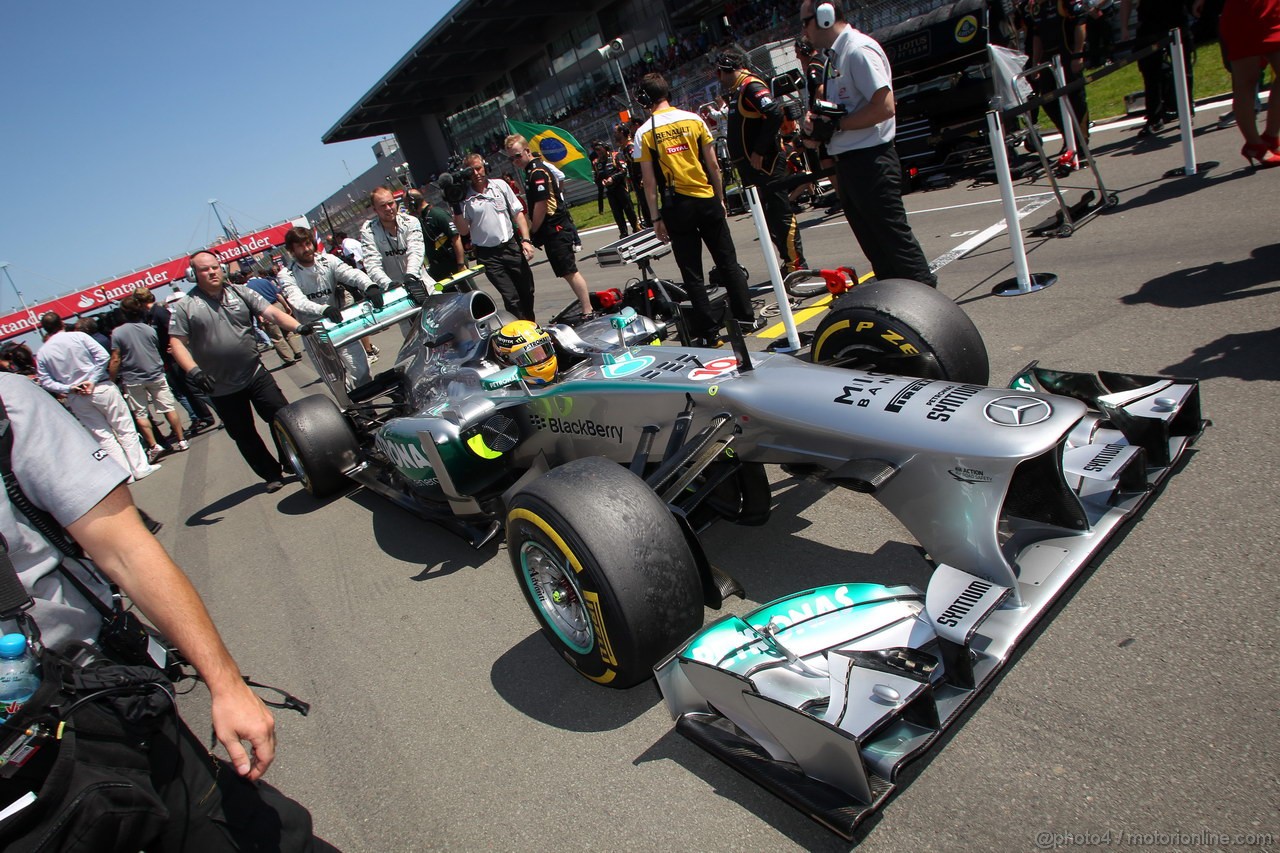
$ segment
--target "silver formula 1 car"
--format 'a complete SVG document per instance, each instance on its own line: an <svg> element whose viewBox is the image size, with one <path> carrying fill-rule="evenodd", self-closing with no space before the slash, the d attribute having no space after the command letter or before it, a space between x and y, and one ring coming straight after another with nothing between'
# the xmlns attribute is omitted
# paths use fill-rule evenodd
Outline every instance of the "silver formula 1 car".
<svg viewBox="0 0 1280 853"><path fill-rule="evenodd" d="M593 682L624 689L655 675L679 731L844 836L888 795L897 769L930 745L1009 657L1011 650L1114 532L1159 487L1203 429L1196 381L1109 373L1081 375L1028 366L1006 387L987 387L987 357L976 328L950 299L914 282L889 281L856 288L836 299L814 333L809 362L784 354L748 352L739 334L731 351L660 345L662 325L631 310L549 329L559 370L542 386L496 357L492 339L505 320L486 294L472 290L431 295L420 308L396 289L377 313L350 309L346 320L313 337L334 398L311 396L282 409L274 427L293 467L313 494L328 495L356 481L481 544L503 527L515 575L545 634L563 658ZM858 582L809 590L703 628L704 610L743 590L707 560L697 534L714 520L763 525L771 510L765 463L874 496L914 534L935 566L927 590ZM408 318L415 328L392 369L359 389L345 390L333 347Z"/></svg>

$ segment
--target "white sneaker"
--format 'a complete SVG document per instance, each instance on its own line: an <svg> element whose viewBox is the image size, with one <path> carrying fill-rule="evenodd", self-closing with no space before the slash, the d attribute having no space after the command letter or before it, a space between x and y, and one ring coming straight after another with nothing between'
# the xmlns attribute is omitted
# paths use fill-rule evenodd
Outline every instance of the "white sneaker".
<svg viewBox="0 0 1280 853"><path fill-rule="evenodd" d="M189 450L189 444L187 440L184 439L177 442L173 445L173 450L176 452L183 452Z"/></svg>
<svg viewBox="0 0 1280 853"><path fill-rule="evenodd" d="M164 448L158 445L156 445L147 450L147 458L149 463L153 462L164 453Z"/></svg>
<svg viewBox="0 0 1280 853"><path fill-rule="evenodd" d="M141 480L161 469L162 465L158 464L151 464L148 468L139 473L134 476L134 480Z"/></svg>

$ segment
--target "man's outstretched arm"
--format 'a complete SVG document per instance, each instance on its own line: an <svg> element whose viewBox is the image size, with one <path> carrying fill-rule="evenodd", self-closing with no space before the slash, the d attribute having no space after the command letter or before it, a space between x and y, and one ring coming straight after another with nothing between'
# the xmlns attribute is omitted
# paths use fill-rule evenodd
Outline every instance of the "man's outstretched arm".
<svg viewBox="0 0 1280 853"><path fill-rule="evenodd" d="M260 698L247 686L191 581L144 526L126 487L121 484L67 528L99 568L124 591L145 616L182 652L203 678L211 694L213 727L217 738L222 743L238 773L254 780L260 778L270 766L275 754L275 720ZM250 743L252 756L245 752L242 741Z"/></svg>

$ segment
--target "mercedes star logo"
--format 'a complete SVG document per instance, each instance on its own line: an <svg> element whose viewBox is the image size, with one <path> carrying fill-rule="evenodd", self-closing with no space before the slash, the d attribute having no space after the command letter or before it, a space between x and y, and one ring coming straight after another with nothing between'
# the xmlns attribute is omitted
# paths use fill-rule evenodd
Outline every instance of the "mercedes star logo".
<svg viewBox="0 0 1280 853"><path fill-rule="evenodd" d="M991 402L985 407L984 414L989 421L1000 425L1017 427L1035 425L1043 422L1051 416L1052 409L1049 403L1041 399L1023 396L1006 396Z"/></svg>

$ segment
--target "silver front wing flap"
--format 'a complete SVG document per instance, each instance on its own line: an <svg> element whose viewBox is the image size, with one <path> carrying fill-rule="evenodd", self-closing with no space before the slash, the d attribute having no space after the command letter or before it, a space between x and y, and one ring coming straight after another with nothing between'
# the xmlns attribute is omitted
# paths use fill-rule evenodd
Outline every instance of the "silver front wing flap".
<svg viewBox="0 0 1280 853"><path fill-rule="evenodd" d="M858 824L887 800L901 766L924 752L1000 670L1020 641L1105 544L1174 471L1203 430L1197 381L1107 373L1096 375L1047 370L1031 364L1014 378L1011 389L1075 397L1090 409L1050 455L1026 461L1007 491L999 521L1001 548L1017 576L1009 586L945 564L937 566L926 590L858 583L806 590L768 604L743 617L727 616L701 631L654 667L658 682L678 731L839 835L851 839Z"/></svg>

